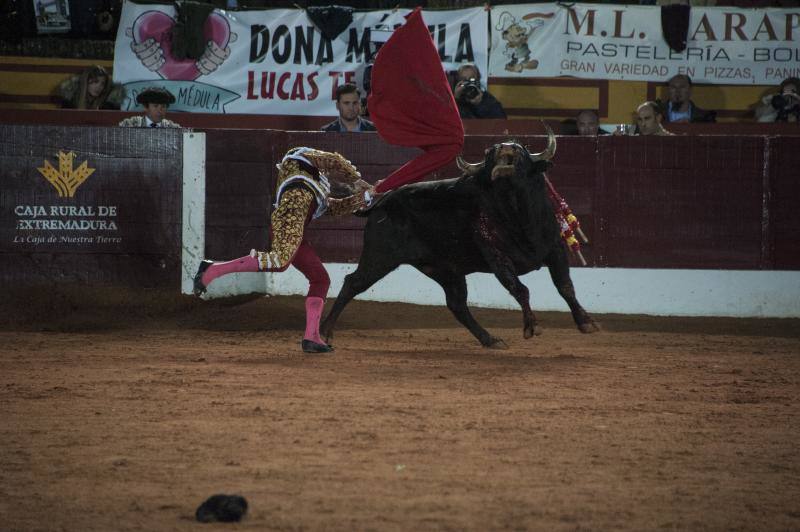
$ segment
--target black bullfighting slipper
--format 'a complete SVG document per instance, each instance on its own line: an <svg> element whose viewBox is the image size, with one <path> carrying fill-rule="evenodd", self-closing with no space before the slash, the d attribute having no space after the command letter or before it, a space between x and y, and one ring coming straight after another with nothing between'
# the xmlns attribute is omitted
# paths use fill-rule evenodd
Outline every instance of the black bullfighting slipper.
<svg viewBox="0 0 800 532"><path fill-rule="evenodd" d="M195 296L200 296L206 292L207 287L203 284L202 279L203 274L207 270L209 266L213 264L213 261L209 260L203 260L200 264L197 272L194 278L194 284L193 291Z"/></svg>
<svg viewBox="0 0 800 532"><path fill-rule="evenodd" d="M327 344L321 344L307 339L303 339L301 343L302 349L306 353L323 353L335 351L333 347Z"/></svg>
<svg viewBox="0 0 800 532"><path fill-rule="evenodd" d="M199 506L195 514L197 521L205 523L213 522L217 521L222 522L235 522L240 521L247 511L248 504L245 498L239 495L216 494L210 497Z"/></svg>

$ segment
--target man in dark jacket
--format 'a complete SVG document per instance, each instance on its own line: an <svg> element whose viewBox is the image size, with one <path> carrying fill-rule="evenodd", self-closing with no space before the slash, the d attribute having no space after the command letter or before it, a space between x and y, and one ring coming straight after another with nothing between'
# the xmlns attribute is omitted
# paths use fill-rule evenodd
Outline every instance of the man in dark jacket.
<svg viewBox="0 0 800 532"><path fill-rule="evenodd" d="M581 136L590 136L607 135L608 133L600 128L598 111L591 109L583 109L576 115L575 123L577 130L577 134Z"/></svg>
<svg viewBox="0 0 800 532"><path fill-rule="evenodd" d="M453 92L462 119L503 119L508 118L500 102L480 85L480 72L474 64L466 64L459 67L457 74L458 79Z"/></svg>
<svg viewBox="0 0 800 532"><path fill-rule="evenodd" d="M336 88L336 108L339 113L339 117L331 123L327 124L321 128L322 131L331 132L353 132L376 131L374 124L368 120L361 117L361 109L362 111L360 92L356 85L352 83L347 83Z"/></svg>
<svg viewBox="0 0 800 532"><path fill-rule="evenodd" d="M678 122L716 122L716 111L707 111L697 107L691 99L692 85L691 78L687 75L683 74L679 74L672 77L669 81L669 100L667 103L664 115L664 123L669 122L673 123Z"/></svg>

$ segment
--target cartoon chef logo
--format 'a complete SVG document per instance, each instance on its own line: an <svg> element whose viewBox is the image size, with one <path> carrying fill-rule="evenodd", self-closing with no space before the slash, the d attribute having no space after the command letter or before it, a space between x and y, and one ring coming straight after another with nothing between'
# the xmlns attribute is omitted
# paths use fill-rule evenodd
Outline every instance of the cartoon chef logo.
<svg viewBox="0 0 800 532"><path fill-rule="evenodd" d="M532 59L528 41L535 29L545 24L547 20L553 17L555 13L530 13L523 16L519 22L509 11L504 11L500 16L495 29L501 32L502 39L506 42L502 53L509 59L504 68L511 72L521 72L525 69L537 69L539 60Z"/></svg>

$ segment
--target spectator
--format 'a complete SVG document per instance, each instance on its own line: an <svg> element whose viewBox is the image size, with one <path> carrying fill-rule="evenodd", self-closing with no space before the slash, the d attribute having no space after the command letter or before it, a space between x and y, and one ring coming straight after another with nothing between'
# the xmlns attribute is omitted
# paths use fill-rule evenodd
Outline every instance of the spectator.
<svg viewBox="0 0 800 532"><path fill-rule="evenodd" d="M604 135L608 133L599 128L599 115L597 111L590 109L581 110L577 115L575 121L576 119L577 134L583 136L591 136Z"/></svg>
<svg viewBox="0 0 800 532"><path fill-rule="evenodd" d="M353 132L376 131L374 124L361 116L362 109L360 92L356 85L352 83L347 83L336 88L336 108L339 114L337 119L321 128L322 131L331 132Z"/></svg>
<svg viewBox="0 0 800 532"><path fill-rule="evenodd" d="M777 94L770 94L762 98L761 105L755 110L755 117L758 122L800 122L800 79L792 77L783 80L779 86Z"/></svg>
<svg viewBox="0 0 800 532"><path fill-rule="evenodd" d="M461 119L503 119L508 118L500 102L490 93L482 88L480 81L481 76L477 67L473 64L464 64L457 70L457 81L453 91Z"/></svg>
<svg viewBox="0 0 800 532"><path fill-rule="evenodd" d="M637 108L637 135L644 135L667 136L672 134L662 126L664 115L658 103L653 101L646 101Z"/></svg>
<svg viewBox="0 0 800 532"><path fill-rule="evenodd" d="M166 119L167 110L169 105L175 102L175 98L168 90L158 87L152 87L144 90L137 97L136 101L144 107L144 115L139 115L127 118L120 122L118 126L127 127L173 128L180 128L180 125L172 121Z"/></svg>
<svg viewBox="0 0 800 532"><path fill-rule="evenodd" d="M125 90L122 85L113 83L108 72L101 66L94 65L85 69L81 74L73 76L63 81L57 88L58 95L61 99L61 107L75 109L119 109L121 103L125 96Z"/></svg>
<svg viewBox="0 0 800 532"><path fill-rule="evenodd" d="M680 122L716 122L716 112L703 110L696 106L691 99L692 89L692 82L690 76L683 74L679 74L672 77L669 81L669 99L664 116L664 121L669 123Z"/></svg>

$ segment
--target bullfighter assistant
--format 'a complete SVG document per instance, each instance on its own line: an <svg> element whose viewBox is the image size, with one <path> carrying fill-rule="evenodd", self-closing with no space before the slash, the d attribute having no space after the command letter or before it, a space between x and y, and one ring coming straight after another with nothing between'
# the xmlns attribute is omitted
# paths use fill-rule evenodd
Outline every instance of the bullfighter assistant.
<svg viewBox="0 0 800 532"><path fill-rule="evenodd" d="M278 171L275 208L271 217L271 248L267 251L252 250L249 255L228 262L216 262L208 260L201 262L194 280L194 294L200 296L214 279L230 273L267 271L280 272L293 265L308 279L310 284L305 303L306 313L306 329L301 345L304 352L328 352L334 349L322 340L319 334L319 322L330 283L330 279L319 257L304 236L305 229L310 221L325 214L338 215L349 214L360 206L351 201L360 198L360 194L341 200L330 197L331 179L347 185L359 192L373 190L371 185L363 181L356 167L339 154L303 147L290 149L277 167Z"/></svg>

